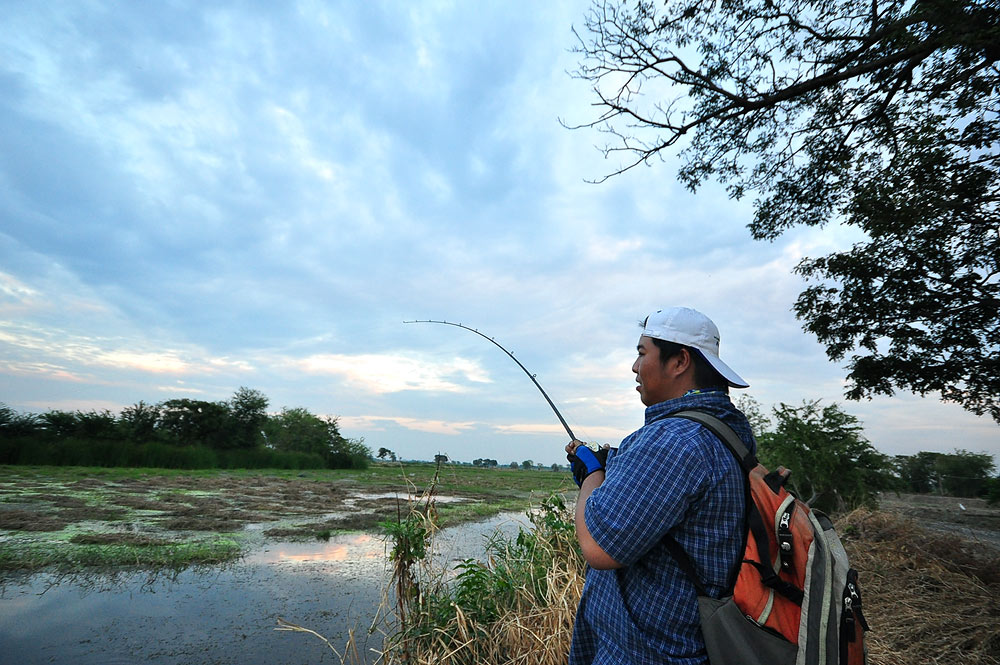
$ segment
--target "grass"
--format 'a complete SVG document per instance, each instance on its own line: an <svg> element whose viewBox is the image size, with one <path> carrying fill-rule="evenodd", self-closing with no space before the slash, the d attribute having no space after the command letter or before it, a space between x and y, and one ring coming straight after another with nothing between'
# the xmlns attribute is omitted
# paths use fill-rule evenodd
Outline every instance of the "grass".
<svg viewBox="0 0 1000 665"><path fill-rule="evenodd" d="M944 662L968 665L1000 665L1000 552L975 540L924 529L913 519L888 512L859 509L841 518L837 523L854 567L858 569L866 616L873 629L867 635L870 665L903 665Z"/></svg>
<svg viewBox="0 0 1000 665"><path fill-rule="evenodd" d="M451 575L426 569L420 556L412 556L407 570L397 570L394 585L407 576L411 579L397 589L402 600L393 614L380 663L402 663L507 665L517 663L545 665L565 662L572 626L584 579L584 567L572 533L572 516L555 499L532 516L536 528L513 539L495 539L487 548L485 563L469 560L458 565ZM967 665L1000 665L1000 551L975 540L925 529L909 517L887 511L860 509L843 516L836 522L853 566L859 570L865 613L873 630L866 634L870 665L904 665L946 662ZM417 530L433 512L417 504L406 532ZM340 662L361 663L350 640Z"/></svg>
<svg viewBox="0 0 1000 665"><path fill-rule="evenodd" d="M240 544L234 540L216 538L198 542L173 543L158 541L146 543L136 542L104 543L87 540L77 536L71 539L72 546L54 547L47 544L31 543L0 542L0 570L12 570L33 571L44 569L53 569L63 572L77 572L83 569L114 569L133 566L155 568L182 569L192 565L225 563L236 558L241 554Z"/></svg>
<svg viewBox="0 0 1000 665"><path fill-rule="evenodd" d="M450 572L433 568L427 555L437 529L434 496L436 488L432 480L429 490L412 503L410 513L390 528L392 547L390 555L394 565L390 594L387 588L385 607L392 607L380 662L452 665L506 663L552 665L564 663L569 649L573 620L583 584L584 562L576 542L571 511L559 494L552 494L528 513L534 528L520 531L516 537L508 538L495 534L486 547L485 562L468 558ZM340 662L361 662L350 639Z"/></svg>
<svg viewBox="0 0 1000 665"><path fill-rule="evenodd" d="M388 631L375 663L416 665L564 665L569 648L575 612L583 585L584 563L573 533L572 511L555 493L528 512L534 527L511 538L496 535L487 543L485 562L467 558L451 571L434 568L427 554L437 528L432 488L412 502L409 513L390 529L394 573L383 600L383 621L373 626ZM353 630L346 637L346 644L339 651L330 640L314 630L279 619L276 630L304 633L323 641L341 663L366 663Z"/></svg>
<svg viewBox="0 0 1000 665"><path fill-rule="evenodd" d="M263 524L258 536L271 540L310 540L352 531L379 531L378 523L406 511L409 496L434 478L436 466L428 463L376 463L366 470L196 470L84 467L0 466L0 572L16 570L33 571L46 567L111 569L122 566L156 567L222 561L237 557L250 536L242 528L248 524ZM445 465L438 474L439 492L464 500L439 503L439 525L453 525L487 518L504 511L523 511L532 497L571 486L568 474L536 470L490 469ZM77 539L83 533L111 540L84 543ZM205 542L228 542L226 547L205 547ZM142 533L140 540L128 541L127 533Z"/></svg>

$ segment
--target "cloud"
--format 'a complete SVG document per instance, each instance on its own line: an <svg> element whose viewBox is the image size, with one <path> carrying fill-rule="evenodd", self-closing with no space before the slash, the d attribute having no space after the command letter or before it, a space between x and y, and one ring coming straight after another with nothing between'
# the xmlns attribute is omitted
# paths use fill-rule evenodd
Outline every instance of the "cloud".
<svg viewBox="0 0 1000 665"><path fill-rule="evenodd" d="M29 377L37 377L59 381L64 381L82 383L89 379L78 373L72 372L63 367L43 362L21 362L0 360L0 371L16 376Z"/></svg>
<svg viewBox="0 0 1000 665"><path fill-rule="evenodd" d="M623 256L633 254L643 246L642 240L636 237L621 239L616 239L605 236L596 236L588 240L585 250L587 260L597 263L613 263L621 260Z"/></svg>
<svg viewBox="0 0 1000 665"><path fill-rule="evenodd" d="M175 354L171 352L140 352L120 349L116 350L104 351L91 347L88 354L78 354L77 359L86 364L105 365L122 369L127 369L154 374L190 374L194 368Z"/></svg>
<svg viewBox="0 0 1000 665"><path fill-rule="evenodd" d="M12 5L0 41L0 245L0 378L19 404L129 403L159 392L222 398L242 384L260 389L280 403L340 415L358 437L376 431L394 450L412 446L414 457L433 455L434 435L448 434L481 457L500 444L519 457L539 458L534 442L564 435L539 395L503 353L465 331L400 325L407 318L442 318L470 324L494 336L536 375L580 436L614 441L643 422L630 370L640 317L666 304L689 304L708 313L722 329L722 356L751 382L763 402L842 397L842 374L789 311L803 283L791 270L803 255L827 254L856 240L845 228L793 229L773 243L754 242L747 231L753 201L729 202L723 188L707 183L694 195L675 180L676 158L593 185L617 165L593 148L604 137L588 130L568 131L558 124L591 120L591 88L566 74L577 66L572 27L582 21L586 2L540 3L530 11L506 3L421 2L405 9L378 3L140 4L90 2ZM866 426L904 447L937 421L996 447L995 430L956 410L932 411L909 399L892 410L871 410Z"/></svg>
<svg viewBox="0 0 1000 665"><path fill-rule="evenodd" d="M463 434L477 427L477 423L469 421L453 421L386 416L340 416L337 421L342 428L352 428L379 431L384 431L388 422L404 429L427 433L453 436Z"/></svg>
<svg viewBox="0 0 1000 665"><path fill-rule="evenodd" d="M446 392L455 393L468 392L468 387L451 380L457 376L468 382L490 383L488 375L478 363L461 358L439 360L431 358L424 359L415 355L399 354L314 354L292 362L307 373L339 376L347 382L375 394L382 394L407 391Z"/></svg>
<svg viewBox="0 0 1000 665"><path fill-rule="evenodd" d="M29 306L37 301L39 295L36 290L25 284L14 276L4 272L0 272L0 305L6 310L12 306L17 308Z"/></svg>
<svg viewBox="0 0 1000 665"><path fill-rule="evenodd" d="M492 425L493 429L501 434L512 435L521 435L534 434L550 436L555 439L566 438L565 429L558 424L534 423L517 423L506 425ZM597 437L604 443L612 442L614 446L629 432L620 428L605 426L570 427L579 438L585 431L587 437Z"/></svg>
<svg viewBox="0 0 1000 665"><path fill-rule="evenodd" d="M100 412L105 411L115 412L121 407L117 403L106 400L71 399L73 400L49 400L37 402L26 402L25 406L33 412L37 412L50 410L65 411L81 411L83 412L94 411Z"/></svg>
<svg viewBox="0 0 1000 665"><path fill-rule="evenodd" d="M185 385L183 381L179 381L171 385L161 385L156 387L157 392L161 392L174 394L179 393L194 394L201 395L206 394L206 391L192 386Z"/></svg>
<svg viewBox="0 0 1000 665"><path fill-rule="evenodd" d="M56 327L43 328L36 325L0 322L0 347L7 359L4 365L9 371L22 375L37 375L61 380L78 381L89 380L107 370L151 376L168 375L188 377L230 373L248 372L253 369L247 361L213 356L195 347L183 349L169 347L151 340L98 337Z"/></svg>

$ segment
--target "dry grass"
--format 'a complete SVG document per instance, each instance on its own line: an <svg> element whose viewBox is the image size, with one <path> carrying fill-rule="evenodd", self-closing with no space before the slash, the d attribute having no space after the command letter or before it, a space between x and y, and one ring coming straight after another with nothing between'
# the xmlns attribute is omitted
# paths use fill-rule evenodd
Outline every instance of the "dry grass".
<svg viewBox="0 0 1000 665"><path fill-rule="evenodd" d="M461 665L483 664L550 665L565 663L569 649L573 622L583 585L584 564L573 534L570 509L553 497L531 516L535 529L515 540L494 539L486 563L465 562L457 578L422 567L419 572L405 571L413 580L405 585L408 603L397 603L392 623L398 628L387 638L380 660L386 663ZM426 503L420 517L426 519Z"/></svg>
<svg viewBox="0 0 1000 665"><path fill-rule="evenodd" d="M168 539L156 538L142 534L123 532L119 533L80 533L71 537L69 542L82 545L127 545L141 547L166 546L173 543Z"/></svg>
<svg viewBox="0 0 1000 665"><path fill-rule="evenodd" d="M859 509L841 517L836 523L854 567L859 570L865 614L873 630L866 635L870 665L923 665L929 663L961 663L965 665L1000 665L1000 551L984 543L922 528L909 517L894 512ZM535 579L526 579L502 600L502 610L483 621L475 602L470 605L454 593L455 577L423 568L413 572L413 602L405 606L387 600L382 609L390 608L383 650L363 654L352 632L342 653L331 647L343 663L475 665L546 665L566 662L575 614L583 584L584 566L572 534L561 521L571 524L569 512L535 520L532 556L537 556L543 574ZM509 548L491 556L483 568L495 575L511 579L504 568L524 562L524 549ZM447 600L446 612L431 599ZM311 631L286 625L285 630Z"/></svg>
<svg viewBox="0 0 1000 665"><path fill-rule="evenodd" d="M966 665L995 665L1000 663L1000 552L986 545L955 536L921 529L912 519L884 511L857 510L838 520L838 531L843 534L852 565L859 573L866 616L873 630L866 635L871 665L912 665L930 663L962 663Z"/></svg>
<svg viewBox="0 0 1000 665"><path fill-rule="evenodd" d="M476 650L483 656L482 663L506 663L522 665L553 665L565 663L569 650L574 618L583 585L583 576L579 565L556 565L549 569L546 582L547 592L540 599L522 591L518 596L518 603L493 624L488 627L484 645L488 648ZM432 654L428 659L419 662L436 662Z"/></svg>
<svg viewBox="0 0 1000 665"><path fill-rule="evenodd" d="M962 663L966 665L1000 665L1000 552L975 541L923 529L907 517L883 511L856 510L838 520L838 531L843 535L853 566L860 571L866 615L873 629L867 636L870 665L922 665L926 663ZM552 548L553 564L546 573L545 594L539 597L527 585L518 590L515 602L496 621L481 625L458 608L449 623L438 627L420 644L410 644L408 652L386 650L383 663L526 665L565 663L569 647L573 622L583 583L583 568L574 547L543 532L542 546Z"/></svg>
<svg viewBox="0 0 1000 665"><path fill-rule="evenodd" d="M14 509L0 509L0 530L15 531L55 532L62 531L70 522L57 514L40 515L36 510Z"/></svg>

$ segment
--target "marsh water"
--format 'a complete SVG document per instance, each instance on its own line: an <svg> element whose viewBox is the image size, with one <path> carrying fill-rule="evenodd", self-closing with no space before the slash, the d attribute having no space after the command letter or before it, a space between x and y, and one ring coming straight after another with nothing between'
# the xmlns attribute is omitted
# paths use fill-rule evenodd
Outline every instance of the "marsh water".
<svg viewBox="0 0 1000 665"><path fill-rule="evenodd" d="M385 542L380 536L356 533L331 537L329 541L286 543L260 543L235 564L189 569L176 574L133 572L70 577L46 573L7 580L0 588L0 664L23 665L70 663L77 665L110 665L130 663L181 664L300 664L341 662L326 643L309 633L276 631L278 618L323 634L338 651L343 652L349 631L354 630L356 643L365 659L372 663L381 644L381 631L367 634L379 611L389 571ZM498 531L510 535L528 524L524 514L507 513L485 521L453 527L439 532L434 540L434 558L440 567L467 558L483 558L485 540Z"/></svg>

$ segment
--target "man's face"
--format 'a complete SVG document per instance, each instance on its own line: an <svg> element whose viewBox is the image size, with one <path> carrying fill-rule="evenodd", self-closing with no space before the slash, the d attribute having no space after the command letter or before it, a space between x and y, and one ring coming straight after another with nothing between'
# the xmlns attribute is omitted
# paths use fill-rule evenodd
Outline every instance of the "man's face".
<svg viewBox="0 0 1000 665"><path fill-rule="evenodd" d="M645 336L641 336L637 345L638 356L631 370L636 374L637 390L644 405L649 406L677 397L677 381L668 371L668 367L661 362L660 351L651 338Z"/></svg>

